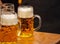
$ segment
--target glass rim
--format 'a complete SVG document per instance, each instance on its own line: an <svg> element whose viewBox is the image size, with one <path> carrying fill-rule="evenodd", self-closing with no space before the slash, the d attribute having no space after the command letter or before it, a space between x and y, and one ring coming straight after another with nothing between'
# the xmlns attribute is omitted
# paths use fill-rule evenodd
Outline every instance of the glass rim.
<svg viewBox="0 0 60 44"><path fill-rule="evenodd" d="M26 7L31 8L29 7L33 8L33 6L29 5L22 5L18 7Z"/></svg>
<svg viewBox="0 0 60 44"><path fill-rule="evenodd" d="M5 3L1 6L5 7L3 6L13 6L14 8L14 4L12 3Z"/></svg>

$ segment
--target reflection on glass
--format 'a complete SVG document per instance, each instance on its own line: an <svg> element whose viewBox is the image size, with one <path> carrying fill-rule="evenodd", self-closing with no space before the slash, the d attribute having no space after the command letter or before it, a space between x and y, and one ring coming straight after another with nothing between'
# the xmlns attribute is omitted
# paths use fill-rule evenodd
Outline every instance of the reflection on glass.
<svg viewBox="0 0 60 44"><path fill-rule="evenodd" d="M22 0L18 0L18 4L21 5L22 4Z"/></svg>

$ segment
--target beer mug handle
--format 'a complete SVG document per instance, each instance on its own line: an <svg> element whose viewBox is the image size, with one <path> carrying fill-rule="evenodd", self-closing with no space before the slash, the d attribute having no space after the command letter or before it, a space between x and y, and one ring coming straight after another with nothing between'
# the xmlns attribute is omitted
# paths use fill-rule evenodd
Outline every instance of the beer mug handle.
<svg viewBox="0 0 60 44"><path fill-rule="evenodd" d="M34 29L36 30L39 30L41 27L41 17L38 15L34 15L34 18L38 18L39 20L38 24L39 22L38 26Z"/></svg>

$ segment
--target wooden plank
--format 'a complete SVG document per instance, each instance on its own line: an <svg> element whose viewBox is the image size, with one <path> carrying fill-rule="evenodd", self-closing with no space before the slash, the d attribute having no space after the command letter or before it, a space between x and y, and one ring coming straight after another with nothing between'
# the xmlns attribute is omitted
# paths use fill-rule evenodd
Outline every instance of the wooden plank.
<svg viewBox="0 0 60 44"><path fill-rule="evenodd" d="M34 32L34 35L32 37L26 38L19 38L18 43L19 44L56 44L56 41L57 43L60 39L60 34L54 34L50 33L38 32Z"/></svg>

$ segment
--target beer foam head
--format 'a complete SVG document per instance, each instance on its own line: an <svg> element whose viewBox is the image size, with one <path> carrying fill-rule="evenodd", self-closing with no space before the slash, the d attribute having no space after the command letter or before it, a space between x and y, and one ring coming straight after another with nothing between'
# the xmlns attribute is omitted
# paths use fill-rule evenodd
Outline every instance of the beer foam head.
<svg viewBox="0 0 60 44"><path fill-rule="evenodd" d="M12 14L10 15L9 15L5 14L7 15L3 14L2 13L1 18L8 19L13 19L17 18L17 15Z"/></svg>
<svg viewBox="0 0 60 44"><path fill-rule="evenodd" d="M18 7L18 17L21 18L29 18L33 17L33 7L29 6L21 6L23 7Z"/></svg>
<svg viewBox="0 0 60 44"><path fill-rule="evenodd" d="M18 22L17 15L11 14L12 15L8 15L2 14L1 17L1 24L4 25L16 25Z"/></svg>

